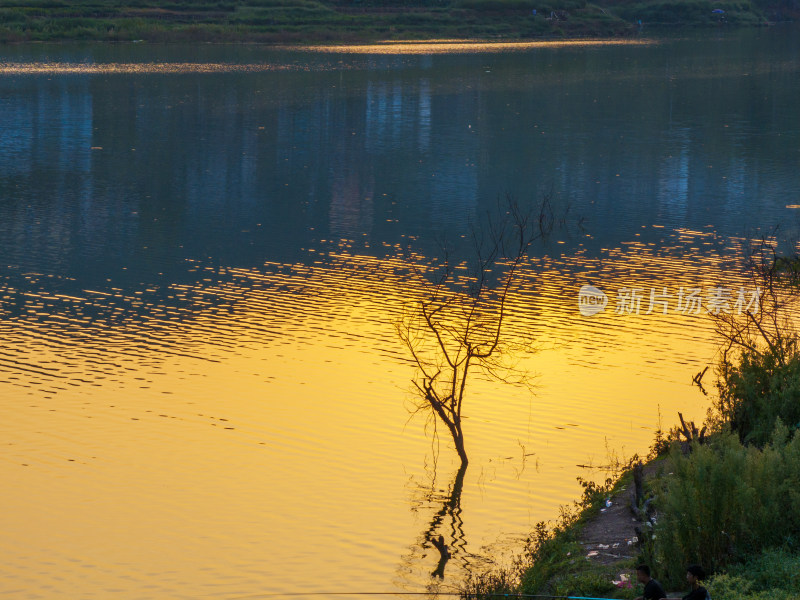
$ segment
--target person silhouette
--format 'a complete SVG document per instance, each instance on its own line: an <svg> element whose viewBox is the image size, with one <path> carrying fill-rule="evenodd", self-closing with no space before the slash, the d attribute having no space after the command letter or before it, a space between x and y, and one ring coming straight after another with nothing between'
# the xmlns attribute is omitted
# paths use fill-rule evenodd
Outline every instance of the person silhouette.
<svg viewBox="0 0 800 600"><path fill-rule="evenodd" d="M686 575L687 581L691 586L691 591L680 599L676 598L665 598L662 600L711 600L710 594L706 588L700 585L700 581L705 580L705 571L700 565L694 564L688 566Z"/></svg>

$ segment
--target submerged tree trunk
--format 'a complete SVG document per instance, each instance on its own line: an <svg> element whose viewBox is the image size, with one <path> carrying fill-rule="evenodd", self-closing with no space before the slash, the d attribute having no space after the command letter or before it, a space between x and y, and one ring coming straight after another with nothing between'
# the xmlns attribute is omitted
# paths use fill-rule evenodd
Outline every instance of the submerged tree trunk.
<svg viewBox="0 0 800 600"><path fill-rule="evenodd" d="M461 431L460 421L457 425L457 434L454 435L454 443L458 454L461 460L462 468L464 471L468 464L468 458L466 453L463 434ZM462 474L462 480L463 478L463 472Z"/></svg>
<svg viewBox="0 0 800 600"><path fill-rule="evenodd" d="M436 512L423 536L425 545L429 543L439 551L440 557L436 568L430 575L443 579L445 567L449 559L463 549L466 543L461 518L461 498L467 466L466 457L455 475L448 495L444 497L441 508ZM446 545L443 536L435 536L436 532L447 516L450 520L450 529L452 538L451 546Z"/></svg>

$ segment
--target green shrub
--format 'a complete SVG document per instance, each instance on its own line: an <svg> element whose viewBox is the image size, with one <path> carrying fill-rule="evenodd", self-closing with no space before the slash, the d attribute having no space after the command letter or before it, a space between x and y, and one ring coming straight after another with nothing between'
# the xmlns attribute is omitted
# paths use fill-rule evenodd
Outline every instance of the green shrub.
<svg viewBox="0 0 800 600"><path fill-rule="evenodd" d="M730 575L745 578L749 581L753 590L762 591L777 589L792 593L796 597L800 597L800 554L793 553L783 547L775 549L769 549L756 556L749 559L746 563L735 566L730 570Z"/></svg>
<svg viewBox="0 0 800 600"><path fill-rule="evenodd" d="M728 432L716 435L710 445L695 445L688 459L682 456L679 449L674 448L671 457L673 473L665 476L665 485L658 499L659 514L652 541L653 557L662 565L665 581L676 587L682 586L686 563L697 562L713 572L746 560L769 548L784 547L790 550L796 548L800 533L800 435L794 435L778 420L771 443L760 449L753 446L743 446L737 436Z"/></svg>
<svg viewBox="0 0 800 600"><path fill-rule="evenodd" d="M714 600L793 600L800 597L800 556L783 549L770 549L739 565L734 566L729 572L715 576L709 582L707 586Z"/></svg>
<svg viewBox="0 0 800 600"><path fill-rule="evenodd" d="M779 345L762 351L746 350L740 353L737 363L725 362L720 365L718 387L719 395L714 404L716 421L729 423L732 430L738 434L742 442L761 446L768 441L778 419L793 429L800 427L800 356L798 352L796 338L792 336L781 341Z"/></svg>

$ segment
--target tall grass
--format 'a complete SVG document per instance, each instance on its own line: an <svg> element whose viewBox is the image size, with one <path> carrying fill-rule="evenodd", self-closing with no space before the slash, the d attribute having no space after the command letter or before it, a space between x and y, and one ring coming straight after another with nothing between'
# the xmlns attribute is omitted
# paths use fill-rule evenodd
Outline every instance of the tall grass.
<svg viewBox="0 0 800 600"><path fill-rule="evenodd" d="M695 445L689 457L684 457L676 446L671 453L672 473L665 476L665 484L657 500L659 511L658 521L649 543L653 559L660 565L660 571L666 582L675 586L681 586L687 562L698 562L712 571L720 571L771 548L783 548L790 552L800 550L800 434L794 434L778 420L771 440L763 449L743 445L735 434L727 432L716 435L710 445Z"/></svg>

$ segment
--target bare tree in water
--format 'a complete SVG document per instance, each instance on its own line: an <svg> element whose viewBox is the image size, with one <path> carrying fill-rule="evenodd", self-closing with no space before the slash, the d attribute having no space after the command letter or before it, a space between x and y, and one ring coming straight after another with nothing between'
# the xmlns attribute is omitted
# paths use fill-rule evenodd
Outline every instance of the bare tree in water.
<svg viewBox="0 0 800 600"><path fill-rule="evenodd" d="M532 345L506 333L509 297L531 244L549 235L557 221L548 195L533 209L525 210L509 195L497 205L497 214L487 213L483 226L473 225L470 232L473 260L453 263L449 247L442 243L443 257L429 268L409 252L407 259L417 283L410 288L423 291L408 300L397 330L416 367L413 383L419 393L414 412L427 411L434 427L438 421L448 429L464 470L468 463L463 427L463 411L468 379L476 370L491 378L509 383L526 384L528 376L510 363L522 348L530 350Z"/></svg>

